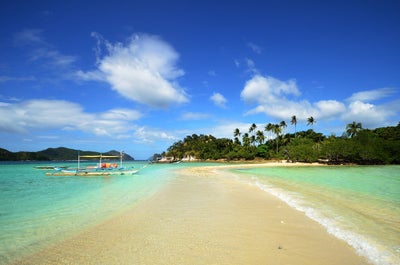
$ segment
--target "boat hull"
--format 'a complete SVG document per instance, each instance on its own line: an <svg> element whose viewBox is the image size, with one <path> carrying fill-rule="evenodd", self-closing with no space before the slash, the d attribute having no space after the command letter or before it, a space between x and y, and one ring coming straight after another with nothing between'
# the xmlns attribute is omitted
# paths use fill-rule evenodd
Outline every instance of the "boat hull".
<svg viewBox="0 0 400 265"><path fill-rule="evenodd" d="M113 171L95 171L91 172L87 171L77 171L79 172L74 171L48 172L47 171L46 176L78 176L83 177L102 176L122 175L131 175L135 174L139 171L137 170L117 170Z"/></svg>

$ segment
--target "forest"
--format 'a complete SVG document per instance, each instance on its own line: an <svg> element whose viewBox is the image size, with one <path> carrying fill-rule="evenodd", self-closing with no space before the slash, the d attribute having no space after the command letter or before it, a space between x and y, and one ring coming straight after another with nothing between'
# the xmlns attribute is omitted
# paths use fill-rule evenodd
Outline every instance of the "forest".
<svg viewBox="0 0 400 265"><path fill-rule="evenodd" d="M203 160L222 160L226 161L263 159L270 160L286 160L292 162L322 162L330 164L400 164L400 123L396 126L378 128L372 130L363 128L361 123L354 122L347 125L342 136L326 136L311 129L292 133L283 133L288 125L283 121L278 124L269 123L260 129L253 123L247 132L240 132L239 128L233 131L233 140L228 138L217 138L211 135L198 135L194 134L174 143L161 155L172 157L177 160L190 156ZM311 116L308 120L308 126L316 122ZM291 123L296 127L296 119L293 115Z"/></svg>

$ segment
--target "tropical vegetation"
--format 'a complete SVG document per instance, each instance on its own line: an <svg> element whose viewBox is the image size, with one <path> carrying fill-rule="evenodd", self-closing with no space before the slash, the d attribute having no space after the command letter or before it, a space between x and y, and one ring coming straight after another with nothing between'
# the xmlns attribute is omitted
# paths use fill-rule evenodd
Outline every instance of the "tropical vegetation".
<svg viewBox="0 0 400 265"><path fill-rule="evenodd" d="M174 143L162 156L172 156L176 160L191 156L203 160L224 160L228 161L235 160L272 159L285 160L296 162L324 162L332 164L352 163L361 164L400 164L400 123L396 126L378 128L373 130L362 128L362 124L355 121L347 125L344 133L340 136L331 135L327 136L317 132L313 128L297 132L297 116L292 116L291 123L294 127L294 133L284 133L287 126L285 121L276 124L270 123L266 124L264 128L259 128L253 123L247 131L241 132L237 127L233 132L233 140L228 138L217 138L211 135L200 135L194 134ZM317 120L310 116L306 124L313 127Z"/></svg>

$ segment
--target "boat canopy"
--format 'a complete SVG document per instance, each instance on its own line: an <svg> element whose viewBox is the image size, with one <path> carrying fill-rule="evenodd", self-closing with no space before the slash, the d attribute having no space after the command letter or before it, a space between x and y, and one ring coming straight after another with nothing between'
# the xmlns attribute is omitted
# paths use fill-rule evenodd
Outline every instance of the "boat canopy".
<svg viewBox="0 0 400 265"><path fill-rule="evenodd" d="M105 155L83 155L78 157L82 158L118 158L121 156Z"/></svg>

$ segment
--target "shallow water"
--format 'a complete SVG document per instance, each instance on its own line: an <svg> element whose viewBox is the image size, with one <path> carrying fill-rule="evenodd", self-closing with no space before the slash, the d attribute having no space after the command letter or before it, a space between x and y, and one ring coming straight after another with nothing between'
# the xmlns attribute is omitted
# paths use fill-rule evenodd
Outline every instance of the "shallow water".
<svg viewBox="0 0 400 265"><path fill-rule="evenodd" d="M0 163L0 264L8 263L27 254L32 253L50 244L63 239L114 216L128 207L153 194L168 180L170 169L175 165L150 165L146 162L135 162L125 163L125 167L138 169L143 168L136 175L108 176L92 177L88 178L82 177L57 177L45 176L46 170L38 170L33 167L44 163L4 163ZM76 168L76 163L57 163L57 165L68 165Z"/></svg>
<svg viewBox="0 0 400 265"><path fill-rule="evenodd" d="M293 207L304 212L308 216L323 225L328 232L345 241L355 248L359 254L368 258L372 263L382 265L400 264L400 166L337 166L333 167L279 167L249 168L237 170L249 180L262 189L277 196Z"/></svg>
<svg viewBox="0 0 400 265"><path fill-rule="evenodd" d="M138 174L132 175L101 177L45 177L46 170L38 170L33 167L44 163L0 163L0 263L5 264L89 228L110 218L150 196L176 175L173 170L178 168L220 164L200 163L162 164L148 165L145 161L127 163L126 167L142 168ZM246 168L234 171L240 173L243 179L280 198L296 209L304 212L311 218L322 224L332 234L346 241L356 249L360 255L366 256L375 264L383 265L400 264L400 166L378 166L374 167L282 167ZM57 163L57 165L68 165L75 167L75 163Z"/></svg>

